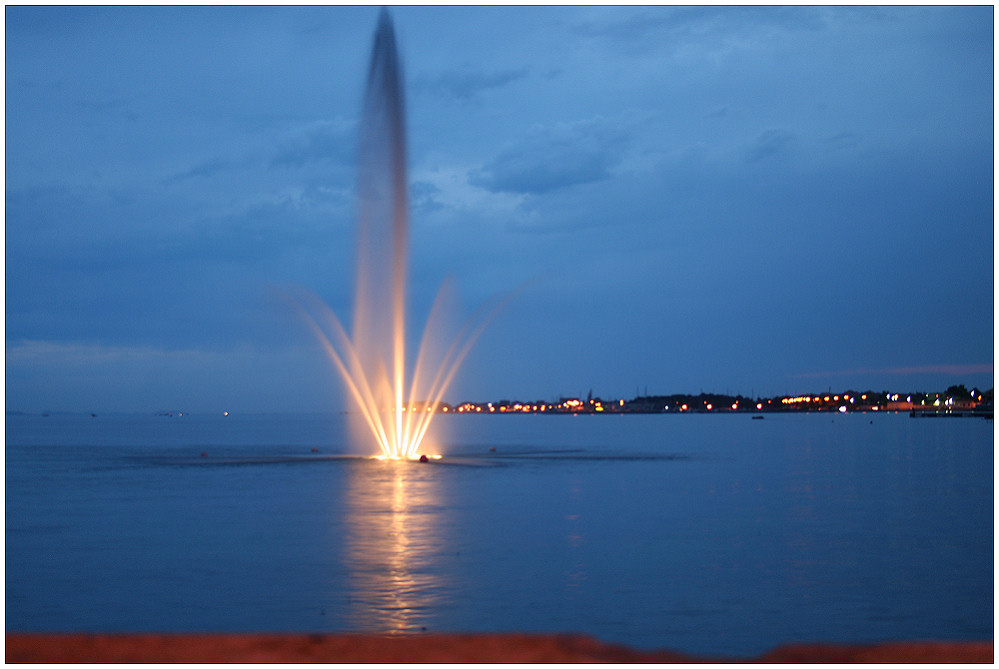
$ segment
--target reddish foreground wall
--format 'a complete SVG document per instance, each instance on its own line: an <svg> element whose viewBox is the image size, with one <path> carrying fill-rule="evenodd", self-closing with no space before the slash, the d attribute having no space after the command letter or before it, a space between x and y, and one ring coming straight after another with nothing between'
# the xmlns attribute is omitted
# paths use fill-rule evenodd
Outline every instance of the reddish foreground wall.
<svg viewBox="0 0 999 669"><path fill-rule="evenodd" d="M6 634L6 659L7 663L62 662L164 663L223 662L256 663L282 662L333 663L375 662L380 663L509 663L650 662L655 663L733 661L815 663L834 662L993 663L993 642L913 642L854 646L827 644L784 645L755 658L695 657L667 651L640 651L603 643L589 637L573 635L486 634L431 634L414 636L258 634Z"/></svg>

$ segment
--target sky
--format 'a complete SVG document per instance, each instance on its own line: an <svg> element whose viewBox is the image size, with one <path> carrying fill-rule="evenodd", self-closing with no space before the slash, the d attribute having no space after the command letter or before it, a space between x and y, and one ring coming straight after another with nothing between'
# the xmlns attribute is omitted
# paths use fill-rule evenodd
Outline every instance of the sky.
<svg viewBox="0 0 999 669"><path fill-rule="evenodd" d="M488 325L444 399L462 401L711 392L764 396L848 389L939 391L953 384L992 388L994 346L994 7L403 6L390 8L404 69L409 149L411 346L443 281L451 280L461 298L455 321L519 286L525 286ZM5 263L6 407L8 411L325 411L345 408L342 384L308 329L278 296L285 288L312 290L348 323L353 301L359 120L368 60L379 11L377 6L231 7L5 7Z"/></svg>

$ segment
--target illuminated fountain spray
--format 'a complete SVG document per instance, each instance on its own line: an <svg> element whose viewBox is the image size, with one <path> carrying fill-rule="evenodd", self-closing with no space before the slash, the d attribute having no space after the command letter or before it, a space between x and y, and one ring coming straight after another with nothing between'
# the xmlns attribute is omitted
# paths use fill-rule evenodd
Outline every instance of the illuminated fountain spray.
<svg viewBox="0 0 999 669"><path fill-rule="evenodd" d="M441 356L431 361L431 350L438 341L436 326L441 316L444 287L439 292L430 313L412 369L406 355L406 328L408 244L408 210L405 124L402 79L393 26L386 10L381 10L367 81L361 130L358 217L359 229L356 286L352 337L348 335L334 313L311 296L299 303L329 356L344 379L366 433L378 443L383 458L416 459L424 436L458 367L498 305L484 318L471 317Z"/></svg>

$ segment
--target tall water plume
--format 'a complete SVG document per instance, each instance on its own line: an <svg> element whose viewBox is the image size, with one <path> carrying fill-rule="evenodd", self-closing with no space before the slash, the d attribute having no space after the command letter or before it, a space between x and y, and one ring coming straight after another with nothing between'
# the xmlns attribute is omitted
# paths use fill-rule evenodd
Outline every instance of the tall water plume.
<svg viewBox="0 0 999 669"><path fill-rule="evenodd" d="M498 305L483 317L484 307L470 318L439 357L430 353L441 340L439 329L446 283L436 296L414 361L407 360L406 335L408 244L409 235L404 95L394 30L388 11L381 10L369 68L361 128L358 189L358 235L356 287L352 331L350 336L332 311L313 296L305 296L297 302L344 380L365 440L377 442L383 458L414 459L447 388L462 360Z"/></svg>
<svg viewBox="0 0 999 669"><path fill-rule="evenodd" d="M373 391L379 407L402 407L405 375L405 323L408 235L408 213L404 95L394 30L387 11L382 8L372 51L362 117L358 191L358 248L353 330L353 341L362 367L369 374L376 371ZM402 432L402 412L396 411L387 434Z"/></svg>

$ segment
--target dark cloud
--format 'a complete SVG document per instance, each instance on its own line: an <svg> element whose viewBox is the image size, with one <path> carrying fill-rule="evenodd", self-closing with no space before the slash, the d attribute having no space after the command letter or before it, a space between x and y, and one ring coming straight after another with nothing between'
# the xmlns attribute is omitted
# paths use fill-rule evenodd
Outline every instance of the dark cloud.
<svg viewBox="0 0 999 669"><path fill-rule="evenodd" d="M357 143L354 124L339 120L316 122L281 141L270 163L271 167L301 167L306 164L318 162L351 163L356 159L356 149Z"/></svg>
<svg viewBox="0 0 999 669"><path fill-rule="evenodd" d="M470 174L469 180L471 184L496 192L500 191L521 193L538 194L565 187L601 180L609 175L606 157L601 151L590 152L562 145L548 147L549 151L544 155L526 155L515 152L507 152L485 167Z"/></svg>
<svg viewBox="0 0 999 669"><path fill-rule="evenodd" d="M441 189L432 183L425 181L415 181L410 185L409 194L411 207L415 213L423 215L432 213L445 208L445 205L439 200L442 193Z"/></svg>
<svg viewBox="0 0 999 669"><path fill-rule="evenodd" d="M168 178L165 183L169 185L175 183L189 179L205 178L209 178L219 173L232 167L231 161L223 158L213 158L200 163L189 169L174 175Z"/></svg>
<svg viewBox="0 0 999 669"><path fill-rule="evenodd" d="M789 153L793 148L796 142L796 136L788 131L781 129L770 129L760 134L751 145L747 152L747 157L750 162L756 162L771 157Z"/></svg>
<svg viewBox="0 0 999 669"><path fill-rule="evenodd" d="M485 91L492 89L499 88L526 77L529 71L527 67L490 72L482 72L471 70L450 70L433 75L424 76L416 79L413 83L413 88L416 93L434 96L442 96L459 100L468 100L476 97Z"/></svg>
<svg viewBox="0 0 999 669"><path fill-rule="evenodd" d="M671 53L683 52L688 46L701 45L705 50L705 55L745 44L747 39L772 38L776 35L822 30L826 24L822 9L810 7L758 7L750 6L728 7L706 6L689 6L685 7L646 7L628 11L614 11L574 23L573 30L582 37L601 40L614 49L629 53L644 53L665 51Z"/></svg>
<svg viewBox="0 0 999 669"><path fill-rule="evenodd" d="M174 206L162 197L155 199L148 193L134 193L124 198L77 189L39 188L7 192L7 333L14 338L45 339L53 334L93 339L194 341L204 336L222 336L220 329L185 327L185 310L193 317L212 303L210 321L231 323L230 299L244 300L265 283L329 279L331 272L324 265L349 263L340 237L349 237L342 195L315 188L270 200L248 202L228 213L215 215Z"/></svg>
<svg viewBox="0 0 999 669"><path fill-rule="evenodd" d="M539 194L554 190L597 181L608 178L613 168L620 160L628 140L628 136L602 119L593 120L532 129L513 145L506 149L492 161L469 175L469 183L496 192Z"/></svg>
<svg viewBox="0 0 999 669"><path fill-rule="evenodd" d="M856 133L850 132L842 132L828 137L823 140L824 145L831 149L847 149L854 148L860 145L863 138Z"/></svg>

